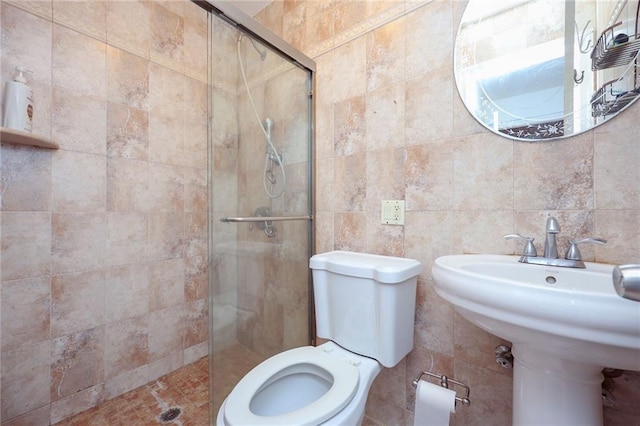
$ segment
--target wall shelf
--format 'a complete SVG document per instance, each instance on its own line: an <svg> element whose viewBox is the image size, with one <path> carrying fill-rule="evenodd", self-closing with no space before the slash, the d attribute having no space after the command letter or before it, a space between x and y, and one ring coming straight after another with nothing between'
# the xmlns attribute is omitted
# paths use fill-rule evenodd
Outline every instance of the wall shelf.
<svg viewBox="0 0 640 426"><path fill-rule="evenodd" d="M51 149L59 149L59 145L51 140L31 133L3 127L0 127L0 143L7 143Z"/></svg>
<svg viewBox="0 0 640 426"><path fill-rule="evenodd" d="M619 44L614 44L615 34L614 29L623 23L619 22L614 25L607 28L603 31L591 53L592 65L592 70L595 71L614 67L627 65L631 60L635 59L640 49L640 39L638 34L627 36L629 40Z"/></svg>

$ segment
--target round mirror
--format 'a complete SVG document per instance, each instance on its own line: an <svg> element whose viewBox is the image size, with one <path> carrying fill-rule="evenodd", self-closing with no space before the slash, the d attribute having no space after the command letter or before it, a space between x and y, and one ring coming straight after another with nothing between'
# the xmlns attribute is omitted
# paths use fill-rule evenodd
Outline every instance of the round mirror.
<svg viewBox="0 0 640 426"><path fill-rule="evenodd" d="M460 25L455 44L454 63L455 77L461 98L472 115L487 128L501 135L518 140L535 141L567 137L587 131L614 117L636 100L640 94L640 79L637 68L640 47L639 2L630 0L469 0Z"/></svg>

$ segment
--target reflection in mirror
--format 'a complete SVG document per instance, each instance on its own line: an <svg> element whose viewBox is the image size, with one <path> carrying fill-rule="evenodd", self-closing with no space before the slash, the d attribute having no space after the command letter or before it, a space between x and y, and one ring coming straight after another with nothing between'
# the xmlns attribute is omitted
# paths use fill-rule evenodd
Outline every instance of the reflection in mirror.
<svg viewBox="0 0 640 426"><path fill-rule="evenodd" d="M640 76L636 75L640 40L638 19L639 7L638 0L469 0L460 25L455 46L455 76L459 92L465 105L478 121L494 132L514 139L532 141L566 137L584 132L614 117L637 99L640 94Z"/></svg>

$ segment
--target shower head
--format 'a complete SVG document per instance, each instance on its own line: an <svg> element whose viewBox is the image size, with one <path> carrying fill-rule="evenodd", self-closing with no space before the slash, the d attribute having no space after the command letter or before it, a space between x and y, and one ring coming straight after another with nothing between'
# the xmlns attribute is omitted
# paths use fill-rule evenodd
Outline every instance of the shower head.
<svg viewBox="0 0 640 426"><path fill-rule="evenodd" d="M267 50L265 49L261 50L257 45L253 38L250 37L248 38L254 49L259 55L262 61L266 59L267 54ZM241 34L238 39L238 43L240 43L242 39L243 37L244 39L244 34Z"/></svg>

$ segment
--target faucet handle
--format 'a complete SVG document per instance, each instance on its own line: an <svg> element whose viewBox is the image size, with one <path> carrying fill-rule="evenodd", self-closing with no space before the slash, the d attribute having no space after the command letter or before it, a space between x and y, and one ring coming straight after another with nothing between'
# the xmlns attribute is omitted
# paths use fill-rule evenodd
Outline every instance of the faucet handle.
<svg viewBox="0 0 640 426"><path fill-rule="evenodd" d="M602 245L606 244L607 242L606 240L598 238L593 238L589 237L591 238L586 238L578 240L570 240L569 242L570 244L565 256L565 259L578 261L582 260L581 254L578 248L578 244L585 243L590 243Z"/></svg>
<svg viewBox="0 0 640 426"><path fill-rule="evenodd" d="M516 239L526 241L525 248L522 256L537 257L537 252L533 242L536 238L522 236L519 234L509 234L504 236L505 239L508 240Z"/></svg>

